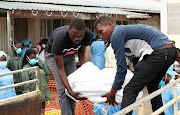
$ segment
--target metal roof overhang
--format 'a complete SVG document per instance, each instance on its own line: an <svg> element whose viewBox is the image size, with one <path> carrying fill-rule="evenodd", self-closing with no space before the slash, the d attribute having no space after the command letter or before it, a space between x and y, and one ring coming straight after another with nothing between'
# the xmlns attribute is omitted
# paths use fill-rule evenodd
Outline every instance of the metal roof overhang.
<svg viewBox="0 0 180 115"><path fill-rule="evenodd" d="M145 17L144 16L150 17L149 16L148 14L138 13L125 11L118 9L114 8L110 8L94 7L77 6L55 5L56 4L46 4L30 3L13 2L6 2L0 1L0 9L11 10L31 10L44 11L61 12L68 12L85 13L102 14L107 14L124 15L137 15Z"/></svg>
<svg viewBox="0 0 180 115"><path fill-rule="evenodd" d="M132 11L131 10L135 11L134 10L146 12L146 11L148 12L155 13L159 13L160 11L160 2L156 0L6 0L9 1L24 2L28 2L28 3L32 2L37 3L45 3L67 5L85 6L98 7L108 7L119 8Z"/></svg>

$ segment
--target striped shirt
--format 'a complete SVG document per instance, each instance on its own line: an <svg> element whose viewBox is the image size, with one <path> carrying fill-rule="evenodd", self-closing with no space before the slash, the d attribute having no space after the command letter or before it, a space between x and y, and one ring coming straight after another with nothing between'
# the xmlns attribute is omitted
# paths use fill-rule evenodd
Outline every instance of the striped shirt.
<svg viewBox="0 0 180 115"><path fill-rule="evenodd" d="M64 55L62 56L68 55L72 55L78 52L78 51L81 46L82 45L86 46L89 45L92 37L91 31L87 28L85 28L85 31L83 39L81 40L79 44L72 43L74 42L70 39L68 30L69 28L68 24L67 26L63 26L56 28L48 41L47 45L46 46L46 50L48 53L52 53L58 55Z"/></svg>

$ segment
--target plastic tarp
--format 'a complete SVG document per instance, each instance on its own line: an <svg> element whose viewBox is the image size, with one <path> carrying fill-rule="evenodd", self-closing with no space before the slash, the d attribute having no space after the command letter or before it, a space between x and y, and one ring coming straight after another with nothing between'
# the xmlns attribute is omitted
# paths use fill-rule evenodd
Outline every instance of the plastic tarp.
<svg viewBox="0 0 180 115"><path fill-rule="evenodd" d="M120 110L121 106L109 106L100 104L94 103L94 110L93 111L95 115L112 115L116 113ZM136 109L134 109L132 113L132 115L137 115L135 113Z"/></svg>
<svg viewBox="0 0 180 115"><path fill-rule="evenodd" d="M95 66L92 62L88 62L84 64L81 67L74 72L68 76L68 80L71 87L73 91L82 93L83 94L79 96L86 97L92 102L108 105L104 102L107 100L106 97L100 97L103 95L109 92L112 86L114 79L115 79L116 69L109 68L105 68L101 70L99 70L97 66ZM119 105L121 103L123 95L123 90L125 86L130 80L133 76L133 73L129 70L127 70L127 72L124 83L122 87L122 89L118 90L116 94L116 101ZM143 95L142 91L138 94L137 100L141 98ZM66 94L70 96L72 98L68 93L66 90Z"/></svg>

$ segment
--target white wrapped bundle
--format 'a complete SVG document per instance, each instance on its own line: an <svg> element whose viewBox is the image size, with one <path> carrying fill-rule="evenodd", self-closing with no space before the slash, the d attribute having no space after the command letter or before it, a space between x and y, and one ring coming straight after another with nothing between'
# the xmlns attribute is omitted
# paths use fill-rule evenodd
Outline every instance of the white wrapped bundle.
<svg viewBox="0 0 180 115"><path fill-rule="evenodd" d="M73 91L82 93L83 94L79 96L85 97L89 98L87 99L95 103L98 103L105 104L107 103L103 103L107 100L106 97L100 97L103 95L107 93L111 90L112 85L115 78L116 73L116 69L106 68L102 69L104 70L100 70L91 62L87 62L78 69L73 73L68 76L68 80L71 87ZM116 102L120 104L122 100L123 94L123 89L133 76L133 74L131 71L127 70L127 72L124 83L121 90L118 90L116 94ZM141 98L143 94L142 91L141 91L138 96L137 99L139 99ZM66 93L68 95L69 95L67 91Z"/></svg>

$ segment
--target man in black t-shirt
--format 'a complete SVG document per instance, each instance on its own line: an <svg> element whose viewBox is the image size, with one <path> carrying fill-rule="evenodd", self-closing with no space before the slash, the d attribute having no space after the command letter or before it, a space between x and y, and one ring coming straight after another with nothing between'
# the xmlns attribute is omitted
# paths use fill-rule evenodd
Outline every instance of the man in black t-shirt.
<svg viewBox="0 0 180 115"><path fill-rule="evenodd" d="M53 74L56 81L56 87L58 91L58 97L60 105L62 115L74 115L75 113L75 101L65 95L65 88L66 88L70 95L74 97L74 98L78 100L82 100L87 99L84 97L79 97L80 93L72 91L72 90L67 79L67 76L76 70L75 55L75 53L78 53L79 60L81 65L84 64L85 60L85 50L86 46L90 44L91 38L92 37L91 32L88 28L85 27L85 24L83 20L79 18L75 18L70 21L70 22L69 26L63 26L56 29L55 29L48 42L46 46L46 62Z"/></svg>

